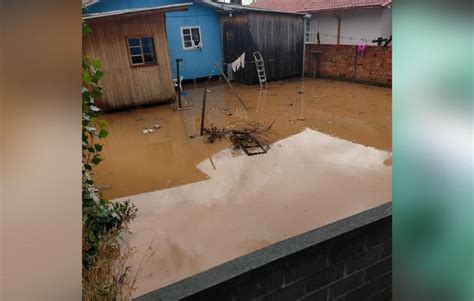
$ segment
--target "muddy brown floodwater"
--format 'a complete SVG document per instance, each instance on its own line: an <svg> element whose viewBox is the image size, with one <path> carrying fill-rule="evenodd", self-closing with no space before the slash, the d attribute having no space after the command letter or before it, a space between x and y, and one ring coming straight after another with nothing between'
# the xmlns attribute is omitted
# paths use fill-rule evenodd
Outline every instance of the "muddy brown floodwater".
<svg viewBox="0 0 474 301"><path fill-rule="evenodd" d="M230 88L223 82L212 82L207 104L206 127L211 123L221 128L237 121L248 121L275 122L273 127L276 141L297 133L306 127L346 140L383 150L391 150L391 89L345 82L305 78L270 83L267 90L261 91L257 86L235 85L249 109L248 113L244 110ZM231 144L227 139L208 145L198 136L203 87L192 85L184 88L187 93L181 100L188 105L181 111L176 111L176 106L164 105L104 115L102 117L108 124L109 135L106 140L103 152L104 160L96 171L95 179L102 191L104 197L111 199L177 186L207 179L208 175L199 170L195 165ZM154 132L145 134L141 131L155 125L161 126ZM385 163L391 164L391 159Z"/></svg>
<svg viewBox="0 0 474 301"><path fill-rule="evenodd" d="M143 272L138 279L136 296L175 282L271 244L294 236L385 203L391 201L391 167L383 163L390 157L390 153L340 139L306 128L301 132L276 142L266 155L235 156L229 147L213 155L212 163L207 159L198 164L197 168L209 176L208 180L128 197L138 208L138 215L131 227L132 235L126 239L127 243L137 251L131 262L135 270L140 264L140 260L147 255L149 246L157 252L145 263Z"/></svg>
<svg viewBox="0 0 474 301"><path fill-rule="evenodd" d="M274 243L391 201L391 89L335 81L306 79L272 82L266 91L260 91L258 87L238 86L238 91L250 109L246 113L227 85L213 82L208 97L206 123L224 127L232 123L246 121L274 122L273 144L266 155L247 156L232 149L227 139L209 145L199 136L200 112L203 86L185 89L188 94L182 99L186 109L178 112L174 106L164 105L104 115L104 119L108 122L110 135L106 139L103 154L104 161L97 170L96 179L105 197L118 200L130 199L138 208L137 217L131 225L131 233L124 241L138 252L130 260L134 274L151 247L156 252L148 259L137 281L135 297L157 289ZM143 130L157 125L157 130L144 135Z"/></svg>

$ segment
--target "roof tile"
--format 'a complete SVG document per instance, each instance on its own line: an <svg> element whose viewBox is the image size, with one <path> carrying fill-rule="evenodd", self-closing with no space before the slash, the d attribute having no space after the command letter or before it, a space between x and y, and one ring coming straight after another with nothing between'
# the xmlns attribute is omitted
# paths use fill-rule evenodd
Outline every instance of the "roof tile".
<svg viewBox="0 0 474 301"><path fill-rule="evenodd" d="M294 12L306 12L323 11L347 9L360 8L382 7L390 5L393 1L389 0L256 0L250 5L253 7L277 10L279 11Z"/></svg>

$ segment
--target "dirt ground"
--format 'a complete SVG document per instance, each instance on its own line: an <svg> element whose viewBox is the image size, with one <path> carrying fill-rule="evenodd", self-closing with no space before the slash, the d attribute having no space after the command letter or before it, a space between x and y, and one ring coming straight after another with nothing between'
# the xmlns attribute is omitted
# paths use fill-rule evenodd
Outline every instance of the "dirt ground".
<svg viewBox="0 0 474 301"><path fill-rule="evenodd" d="M211 82L207 105L206 126L213 124L220 128L236 122L250 121L274 122L274 142L301 132L305 127L346 140L381 150L391 150L391 89L345 82L306 78L302 81L298 78L270 83L267 90L261 91L258 86L235 85L237 90L250 110L246 112L225 82ZM106 140L103 152L104 160L96 171L95 178L105 198L111 199L178 186L208 179L210 177L198 169L197 164L230 145L227 139L208 145L198 135L199 131L203 84L185 86L186 95L181 100L185 106L182 111L177 111L175 106L163 105L104 115L102 118L108 123L109 135ZM159 129L152 133L144 134L143 130L159 124ZM391 164L390 157L385 164Z"/></svg>

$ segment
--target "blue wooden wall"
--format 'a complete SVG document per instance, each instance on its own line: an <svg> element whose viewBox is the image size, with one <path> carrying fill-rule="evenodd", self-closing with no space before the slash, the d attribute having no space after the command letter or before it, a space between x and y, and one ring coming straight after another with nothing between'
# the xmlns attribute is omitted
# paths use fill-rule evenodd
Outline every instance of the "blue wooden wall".
<svg viewBox="0 0 474 301"><path fill-rule="evenodd" d="M209 76L214 63L222 63L221 36L220 31L219 18L213 9L198 3L193 3L186 11L170 12L166 14L166 27L171 66L172 66L173 78L176 78L176 58L182 58L183 62L180 65L180 74L186 79L191 79ZM135 8L140 8L194 2L191 0L102 0L88 7L86 13L95 13ZM184 50L182 44L180 28L185 26L200 26L201 30L201 37L202 49ZM158 52L161 45L155 45ZM216 75L220 73L216 70L212 73Z"/></svg>
<svg viewBox="0 0 474 301"><path fill-rule="evenodd" d="M173 74L174 79L176 76L176 67L175 58L183 58L184 60L180 65L180 74L186 79L191 79L209 76L214 63L222 63L221 40L219 18L212 8L195 3L189 7L189 11L167 13L166 18L167 36L171 59ZM183 50L181 37L180 28L187 26L200 26L201 32L202 49ZM215 75L219 73L216 69L213 73Z"/></svg>

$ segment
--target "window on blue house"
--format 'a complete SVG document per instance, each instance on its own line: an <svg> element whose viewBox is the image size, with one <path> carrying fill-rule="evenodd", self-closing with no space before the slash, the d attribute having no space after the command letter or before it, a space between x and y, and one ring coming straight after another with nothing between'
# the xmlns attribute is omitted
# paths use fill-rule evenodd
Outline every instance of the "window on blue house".
<svg viewBox="0 0 474 301"><path fill-rule="evenodd" d="M198 26L192 26L190 27L182 27L181 30L181 35L182 39L183 49L188 50L194 49L198 49L202 48L202 43L200 27Z"/></svg>
<svg viewBox="0 0 474 301"><path fill-rule="evenodd" d="M129 38L128 41L129 52L131 64L133 66L139 65L156 64L156 58L153 37L138 37L136 38Z"/></svg>

